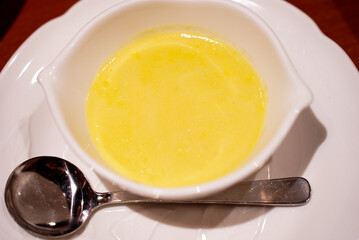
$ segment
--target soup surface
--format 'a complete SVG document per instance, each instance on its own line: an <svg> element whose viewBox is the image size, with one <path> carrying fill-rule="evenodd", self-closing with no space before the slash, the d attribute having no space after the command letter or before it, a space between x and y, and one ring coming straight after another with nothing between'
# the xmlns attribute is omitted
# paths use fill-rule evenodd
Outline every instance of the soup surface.
<svg viewBox="0 0 359 240"><path fill-rule="evenodd" d="M167 187L179 187L199 184L219 178L232 171L244 163L247 157L257 144L265 120L267 97L265 87L248 61L232 46L212 36L187 29L187 30L168 30L148 32L140 35L113 55L99 71L89 91L87 102L87 118L90 134L98 151L114 170L134 181L154 186Z"/></svg>

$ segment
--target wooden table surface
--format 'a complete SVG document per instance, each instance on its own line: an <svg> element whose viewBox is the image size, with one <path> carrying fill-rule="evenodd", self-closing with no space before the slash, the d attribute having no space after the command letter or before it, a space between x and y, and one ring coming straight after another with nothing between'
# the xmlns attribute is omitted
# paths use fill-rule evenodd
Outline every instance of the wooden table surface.
<svg viewBox="0 0 359 240"><path fill-rule="evenodd" d="M46 22L62 14L79 0L0 0L0 71L4 66L20 45L38 28ZM292 4L300 9L311 17L315 21L322 31L325 34L345 50L356 66L359 70L359 0L287 0Z"/></svg>

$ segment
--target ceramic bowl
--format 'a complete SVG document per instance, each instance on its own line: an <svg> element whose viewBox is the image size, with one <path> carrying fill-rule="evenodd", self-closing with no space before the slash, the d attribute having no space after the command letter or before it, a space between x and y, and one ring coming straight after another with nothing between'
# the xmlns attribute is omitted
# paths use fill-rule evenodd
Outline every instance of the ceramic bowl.
<svg viewBox="0 0 359 240"><path fill-rule="evenodd" d="M130 0L121 2L96 16L87 23L50 65L45 68L39 75L38 79L44 91L54 118L60 130L67 142L78 158L88 164L102 177L133 193L147 197L169 199L181 199L201 197L220 191L242 180L259 170L271 156L289 131L299 113L310 104L312 97L311 92L301 80L277 37L266 23L258 16L239 2L227 0ZM128 42L139 33L152 28L167 25L189 25L199 27L217 34L237 46L252 65L267 87L268 91L268 103L266 120L262 135L256 147L247 159L245 164L224 177L204 184L187 187L171 188L162 188L141 184L128 179L113 171L98 153L92 142L87 128L86 115L86 100L89 88L101 65L124 44Z"/></svg>

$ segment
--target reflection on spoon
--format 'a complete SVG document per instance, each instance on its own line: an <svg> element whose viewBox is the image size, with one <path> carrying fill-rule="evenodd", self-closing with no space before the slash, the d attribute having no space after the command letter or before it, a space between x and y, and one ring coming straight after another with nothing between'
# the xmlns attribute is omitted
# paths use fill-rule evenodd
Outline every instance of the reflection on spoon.
<svg viewBox="0 0 359 240"><path fill-rule="evenodd" d="M99 193L93 190L83 174L78 168L69 162L60 158L47 156L33 158L21 164L13 171L8 180L5 190L5 200L8 210L16 222L26 230L35 235L50 237L60 236L72 233L79 229L85 223L92 211L107 204L132 203L203 204L220 204L266 206L296 206L305 204L310 200L311 189L307 180L303 178L289 178L242 182L226 191L204 199L177 201L173 200L147 199L122 191L117 192Z"/></svg>

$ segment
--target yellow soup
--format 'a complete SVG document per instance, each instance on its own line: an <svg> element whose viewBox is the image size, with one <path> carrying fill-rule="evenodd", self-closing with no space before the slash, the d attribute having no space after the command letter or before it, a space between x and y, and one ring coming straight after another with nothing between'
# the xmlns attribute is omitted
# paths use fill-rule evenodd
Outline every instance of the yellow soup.
<svg viewBox="0 0 359 240"><path fill-rule="evenodd" d="M87 118L90 134L99 152L114 170L134 181L154 186L167 187L189 186L206 182L219 178L239 167L256 145L261 133L266 114L266 91L264 86L250 64L236 49L214 37L192 31L174 31L155 31L141 35L117 52L99 71L90 89L87 102Z"/></svg>

